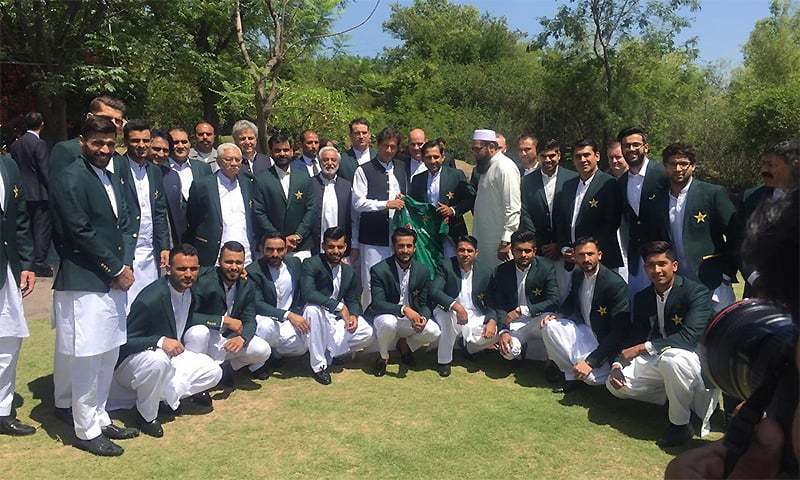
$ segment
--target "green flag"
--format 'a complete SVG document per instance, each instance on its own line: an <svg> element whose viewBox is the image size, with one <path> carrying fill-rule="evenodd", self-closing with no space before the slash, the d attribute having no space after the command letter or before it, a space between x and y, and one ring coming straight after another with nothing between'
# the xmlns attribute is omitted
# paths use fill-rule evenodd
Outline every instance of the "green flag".
<svg viewBox="0 0 800 480"><path fill-rule="evenodd" d="M419 202L408 196L403 197L405 207L395 213L392 219L392 230L401 227L406 227L416 232L416 249L414 258L428 267L430 280L434 278L438 263L443 255L443 243L449 231L449 227L446 221L437 212L435 207L431 204Z"/></svg>

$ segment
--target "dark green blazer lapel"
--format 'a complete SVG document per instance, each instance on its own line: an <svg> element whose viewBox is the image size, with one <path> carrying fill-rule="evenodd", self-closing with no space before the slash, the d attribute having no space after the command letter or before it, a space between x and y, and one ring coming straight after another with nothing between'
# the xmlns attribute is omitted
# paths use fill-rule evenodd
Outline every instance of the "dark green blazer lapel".
<svg viewBox="0 0 800 480"><path fill-rule="evenodd" d="M213 181L207 182L207 189L206 193L208 196L210 205L212 210L212 215L217 218L215 224L220 225L223 224L221 208L221 202L219 194L218 178L217 178L216 174L212 176Z"/></svg>
<svg viewBox="0 0 800 480"><path fill-rule="evenodd" d="M288 200L286 196L283 192L280 181L280 177L277 171L277 166L273 164L268 171L273 175L274 181L273 187L278 189L279 193L279 197L283 199L283 209L285 210ZM291 194L291 177L290 180L289 194Z"/></svg>
<svg viewBox="0 0 800 480"><path fill-rule="evenodd" d="M596 197L602 186L601 177L597 174L601 173L598 170L588 187L582 200L578 215L576 219L576 225L582 222L584 215L588 214L590 208L593 208L590 203L593 200L597 200ZM604 206L599 204L596 208L601 208Z"/></svg>
<svg viewBox="0 0 800 480"><path fill-rule="evenodd" d="M4 216L9 209L11 199L12 191L16 185L12 185L10 174L6 165L4 161L0 161L0 175L2 178L3 183L5 187L4 198L3 204L4 208L2 210Z"/></svg>
<svg viewBox="0 0 800 480"><path fill-rule="evenodd" d="M168 282L169 282L168 278L164 277L163 288L160 289L161 306L169 328L172 334L172 338L177 338L176 320L174 314L173 307L171 303L171 291ZM188 329L188 318L187 320L187 324L185 328ZM190 317L192 309L190 306Z"/></svg>

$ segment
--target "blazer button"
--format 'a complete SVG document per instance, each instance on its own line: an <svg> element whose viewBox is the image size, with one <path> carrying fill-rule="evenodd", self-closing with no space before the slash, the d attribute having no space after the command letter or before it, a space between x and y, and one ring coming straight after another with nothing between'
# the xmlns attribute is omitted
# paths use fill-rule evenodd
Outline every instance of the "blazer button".
<svg viewBox="0 0 800 480"><path fill-rule="evenodd" d="M137 238L138 236L138 234L137 233L133 233L133 238Z"/></svg>
<svg viewBox="0 0 800 480"><path fill-rule="evenodd" d="M118 246L118 251L122 251L122 250L121 246Z"/></svg>
<svg viewBox="0 0 800 480"><path fill-rule="evenodd" d="M136 216L136 220L140 220L140 216Z"/></svg>

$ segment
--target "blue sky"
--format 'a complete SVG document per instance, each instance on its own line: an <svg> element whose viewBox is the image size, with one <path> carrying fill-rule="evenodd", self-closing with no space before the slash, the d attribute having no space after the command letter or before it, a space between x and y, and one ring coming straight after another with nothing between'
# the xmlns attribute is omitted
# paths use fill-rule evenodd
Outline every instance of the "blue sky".
<svg viewBox="0 0 800 480"><path fill-rule="evenodd" d="M742 60L741 47L747 40L756 21L769 15L769 0L701 0L701 11L694 13L693 26L682 34L682 38L698 37L701 63L722 62L730 66L739 65ZM552 16L563 0L450 0L455 3L472 5L484 12L488 11L495 16L505 16L510 27L528 33L529 39L540 32L541 28L537 19L542 16ZM381 0L378 8L373 16L366 24L349 34L347 51L353 54L370 57L380 54L384 47L399 43L382 29L382 24L389 16L391 3L399 3L405 6L413 4L413 0ZM376 0L351 0L334 27L340 30L354 26L364 20L375 5Z"/></svg>

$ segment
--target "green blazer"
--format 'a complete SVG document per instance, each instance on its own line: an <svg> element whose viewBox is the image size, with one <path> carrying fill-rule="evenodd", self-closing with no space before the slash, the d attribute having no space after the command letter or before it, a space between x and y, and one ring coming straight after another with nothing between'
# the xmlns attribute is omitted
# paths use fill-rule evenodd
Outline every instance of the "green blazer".
<svg viewBox="0 0 800 480"><path fill-rule="evenodd" d="M48 176L51 182L58 181L60 172L67 166L81 158L82 154L79 138L77 137L65 141L59 142L51 149L48 164ZM122 156L115 152L112 157L112 161L117 162Z"/></svg>
<svg viewBox="0 0 800 480"><path fill-rule="evenodd" d="M556 229L559 214L558 209L561 199L564 183L577 177L577 173L560 165L556 172L555 188L552 211L548 205L544 187L541 168L537 169L522 179L521 192L521 206L520 229L535 233L538 247L557 242ZM572 217L560 220L570 222Z"/></svg>
<svg viewBox="0 0 800 480"><path fill-rule="evenodd" d="M303 297L307 304L319 305L330 313L335 313L338 302L343 302L352 315L362 315L363 311L360 301L362 291L360 283L352 266L341 262L341 282L338 297L331 298L333 291L333 278L331 268L324 258L324 253L308 259L302 263L301 289Z"/></svg>
<svg viewBox="0 0 800 480"><path fill-rule="evenodd" d="M253 209L257 227L257 239L267 233L279 232L285 235L297 234L303 237L297 250L310 250L313 242L312 234L312 225L315 219L316 203L316 191L305 168L289 167L289 195L286 199L276 170L278 167L273 165L267 171L255 177L253 197L254 203Z"/></svg>
<svg viewBox="0 0 800 480"><path fill-rule="evenodd" d="M210 329L220 330L222 323L222 318L228 310L223 279L223 275L218 267L203 267L192 289L193 297L193 309L186 328L197 325L204 325ZM255 307L255 287L249 279L240 279L237 283L237 290L229 316L242 321L242 336L247 344L256 333ZM223 335L229 339L237 336L227 330Z"/></svg>
<svg viewBox="0 0 800 480"><path fill-rule="evenodd" d="M451 304L458 299L461 288L461 270L456 257L441 259L437 267L437 274L431 286L430 297L432 305L445 311L449 310ZM488 304L487 294L491 277L491 270L474 265L472 280L472 301L475 306L485 317L485 322L492 320L497 320L497 313Z"/></svg>
<svg viewBox="0 0 800 480"><path fill-rule="evenodd" d="M467 234L467 228L463 218L464 214L472 210L476 194L475 190L467 180L463 172L457 169L443 165L440 172L438 201L453 208L456 216L450 218L449 227L449 235L454 242L460 237ZM413 177L409 187L408 194L417 201L428 203L428 193L427 189L430 172L427 171Z"/></svg>
<svg viewBox="0 0 800 480"><path fill-rule="evenodd" d="M135 241L122 185L116 175L110 174L109 178L115 195L118 215L114 214L103 184L86 158L81 156L80 161L71 162L58 175L60 180L51 184L50 208L54 234L54 243L60 256L60 264L53 288L59 291L75 291L108 292L112 280L125 265L132 265L135 246Z"/></svg>
<svg viewBox="0 0 800 480"><path fill-rule="evenodd" d="M18 286L21 270L30 270L33 251L33 244L30 225L22 190L23 186L19 170L16 162L8 156L0 154L0 174L5 190L2 214L0 218L0 235L2 235L2 244L0 244L0 268L4 273L9 265ZM0 275L0 289L5 285L7 275Z"/></svg>
<svg viewBox="0 0 800 480"><path fill-rule="evenodd" d="M682 226L684 251L689 265L681 266L694 274L710 291L715 289L722 283L722 275L726 274L733 280L736 276L738 259L735 220L736 210L723 187L704 182L694 178L687 193ZM674 245L676 240L672 235L669 219L670 194L668 190L662 197L660 211L662 223L668 238Z"/></svg>
<svg viewBox="0 0 800 480"><path fill-rule="evenodd" d="M368 307L365 315L368 320L373 321L376 316L383 314L390 314L402 318L402 306L398 303L401 299L400 294L400 282L397 270L395 256L393 255L370 268L370 279L372 302ZM432 314L428 300L431 284L426 266L416 260L412 259L409 276L408 295L409 306L425 318L432 319Z"/></svg>
<svg viewBox="0 0 800 480"><path fill-rule="evenodd" d="M355 172L359 165L357 159L356 161L354 150L351 148L340 153L341 154L340 166L337 175L347 180L352 183ZM371 148L370 151L370 158L374 157L375 150Z"/></svg>
<svg viewBox="0 0 800 480"><path fill-rule="evenodd" d="M168 250L170 243L167 216L167 205L163 185L163 177L161 168L147 160L146 165L146 173L149 185L149 198L153 227L153 239L154 255L157 259L161 250ZM141 213L139 205L138 196L129 163L128 155L113 158L114 172L120 177L120 181L124 186L130 219L131 227L134 232L133 237L137 238L140 225L140 217Z"/></svg>
<svg viewBox="0 0 800 480"><path fill-rule="evenodd" d="M176 322L172 305L171 295L168 277L162 277L144 288L135 299L127 318L127 342L120 347L118 365L129 356L147 350L156 350L158 341L162 337L173 339L179 339L176 328ZM186 328L188 328L194 308L194 297L189 312Z"/></svg>
<svg viewBox="0 0 800 480"><path fill-rule="evenodd" d="M217 179L217 175L210 175L199 179L195 178L192 183L187 206L187 229L183 236L183 241L194 245L198 251L200 264L204 266L212 266L216 264L220 252L223 229L222 214ZM257 251L257 239L254 233L252 218L253 205L252 192L252 182L246 177L240 175L238 180L245 208L247 229L251 250Z"/></svg>
<svg viewBox="0 0 800 480"><path fill-rule="evenodd" d="M526 276L524 290L529 306L531 316L547 312L556 312L559 305L559 290L556 278L555 269L551 261L543 257L535 257ZM512 259L501 264L496 268L489 285L489 303L496 311L498 318L498 326L508 327L504 324L506 313L519 307L517 284L516 265Z"/></svg>
<svg viewBox="0 0 800 480"><path fill-rule="evenodd" d="M277 292L266 260L262 258L247 267L248 278L253 282L255 293L255 314L274 318L279 321L283 321L286 310L277 308ZM295 257L287 257L283 259L292 279L293 295L292 304L289 311L301 315L305 305L300 284L302 269L301 261Z"/></svg>
<svg viewBox="0 0 800 480"><path fill-rule="evenodd" d="M602 264L610 268L617 268L623 265L622 256L617 236L617 231L620 227L623 205L623 200L621 192L616 180L610 175L598 170L588 188L579 209L575 227L575 239L587 236L591 236L598 240L600 248L603 252ZM580 177L577 176L564 184L557 218L555 222L557 232L558 242L561 248L572 245L571 228L573 209Z"/></svg>
<svg viewBox="0 0 800 480"><path fill-rule="evenodd" d="M642 290L635 295L633 303L633 338L627 345L634 345L649 340L655 349L660 353L669 348L679 348L695 352L698 342L713 314L711 303L711 292L703 285L676 275L664 309L664 327L667 337L662 337L659 329L657 313L656 294L652 285Z"/></svg>
<svg viewBox="0 0 800 480"><path fill-rule="evenodd" d="M617 273L607 268L601 264L598 271L591 304L590 321L591 328L598 341L598 347L586 358L586 362L594 368L601 366L604 362L612 360L620 352L626 336L631 328L631 323L627 284ZM572 282L570 292L561 307L560 314L569 318L577 324L586 324L580 305L580 289L586 277L581 269L575 268L572 273Z"/></svg>

